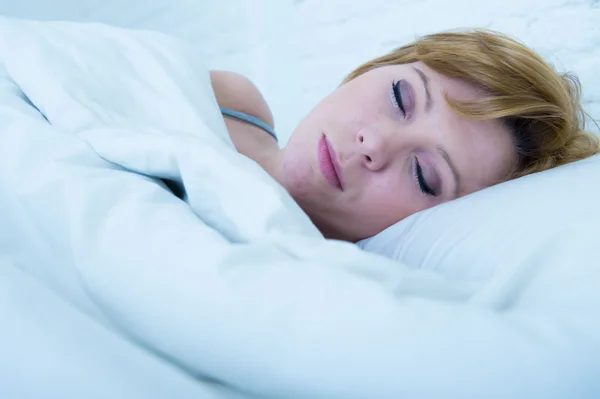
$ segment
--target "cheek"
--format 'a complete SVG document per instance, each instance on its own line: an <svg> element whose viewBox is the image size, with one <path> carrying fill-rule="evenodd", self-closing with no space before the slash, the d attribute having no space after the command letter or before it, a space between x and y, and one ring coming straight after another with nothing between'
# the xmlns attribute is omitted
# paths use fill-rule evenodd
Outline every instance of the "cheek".
<svg viewBox="0 0 600 399"><path fill-rule="evenodd" d="M412 200L407 193L406 189L402 187L400 183L396 182L390 182L390 179L382 179L379 181L372 181L368 188L363 191L363 195L361 195L360 202L364 221L370 225L383 229L398 221L403 219L413 213L412 208Z"/></svg>
<svg viewBox="0 0 600 399"><path fill-rule="evenodd" d="M380 117L382 102L376 101L377 97L364 93L349 89L347 90L340 90L329 97L316 107L311 115L311 121L333 134L338 135L345 135L356 131Z"/></svg>

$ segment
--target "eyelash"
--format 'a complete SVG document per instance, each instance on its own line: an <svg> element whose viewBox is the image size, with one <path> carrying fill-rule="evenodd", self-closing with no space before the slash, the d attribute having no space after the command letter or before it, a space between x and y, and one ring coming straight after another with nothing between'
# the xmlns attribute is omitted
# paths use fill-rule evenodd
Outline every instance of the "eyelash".
<svg viewBox="0 0 600 399"><path fill-rule="evenodd" d="M395 82L397 81L392 81L392 95L395 103L398 108L402 113L405 118L406 118L406 110L405 110L400 89L400 85L399 87L401 81Z"/></svg>
<svg viewBox="0 0 600 399"><path fill-rule="evenodd" d="M414 176L418 184L420 189L424 194L433 196L437 195L435 191L428 185L423 175L421 167L417 157L415 155L414 159L414 163L413 168L414 172Z"/></svg>
<svg viewBox="0 0 600 399"><path fill-rule="evenodd" d="M414 163L413 167L415 180L418 184L420 189L424 194L433 196L437 195L435 191L429 186L426 180L423 175L421 167L417 157L415 155L414 159ZM392 95L395 103L397 107L406 119L406 111L402 99L400 88L400 81L392 81Z"/></svg>

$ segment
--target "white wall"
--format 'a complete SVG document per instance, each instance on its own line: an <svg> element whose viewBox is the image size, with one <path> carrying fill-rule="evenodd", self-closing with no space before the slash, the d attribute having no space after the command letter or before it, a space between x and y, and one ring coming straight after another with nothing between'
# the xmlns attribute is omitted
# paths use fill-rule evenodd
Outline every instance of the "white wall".
<svg viewBox="0 0 600 399"><path fill-rule="evenodd" d="M498 0L490 1L454 0L223 0L32 0L0 0L0 14L43 19L62 19L104 22L122 26L160 30L192 41L205 56L210 67L235 70L251 77L263 91L274 112L278 133L285 138L308 110L339 83L342 78L358 64L414 39L419 35L452 28L477 26L494 28L515 35L540 52L560 69L574 71L580 76L584 89L584 98L588 111L600 119L600 84L596 78L600 62L600 2L596 0Z"/></svg>

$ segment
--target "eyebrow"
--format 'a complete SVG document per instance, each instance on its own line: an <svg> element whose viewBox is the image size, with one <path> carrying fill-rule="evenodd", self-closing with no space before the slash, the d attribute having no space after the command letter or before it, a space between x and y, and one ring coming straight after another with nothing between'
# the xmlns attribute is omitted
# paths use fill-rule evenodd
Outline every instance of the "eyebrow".
<svg viewBox="0 0 600 399"><path fill-rule="evenodd" d="M447 163L452 173L454 180L455 185L453 194L453 198L458 198L460 183L460 176L457 169L451 159L449 155L443 146L437 144L436 148L442 157Z"/></svg>
<svg viewBox="0 0 600 399"><path fill-rule="evenodd" d="M429 79L427 75L420 69L416 67L412 67L417 73L421 79L422 80L425 92L425 112L428 113L432 107L433 106L433 102L430 91L429 86Z"/></svg>

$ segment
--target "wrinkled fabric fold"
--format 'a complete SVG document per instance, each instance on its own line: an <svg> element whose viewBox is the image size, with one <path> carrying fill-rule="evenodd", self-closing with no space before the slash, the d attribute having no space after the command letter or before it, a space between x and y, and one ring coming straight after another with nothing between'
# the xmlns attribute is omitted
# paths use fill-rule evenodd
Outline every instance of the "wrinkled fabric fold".
<svg viewBox="0 0 600 399"><path fill-rule="evenodd" d="M564 264L567 254L561 249L523 265L508 265L511 271L483 284L449 279L365 252L350 243L325 240L292 198L254 162L238 154L231 144L211 87L208 71L194 49L158 33L125 30L101 25L1 20L0 41L10 104L1 113L0 147L10 153L0 159L1 212L12 235L3 240L3 250L12 261L103 326L191 376L211 379L256 397L281 398L516 397L564 397L564 393L600 392L600 386L588 371L598 363L600 328L592 316L600 301L588 283L600 273L580 262L572 267L582 269L574 281L565 280ZM184 188L183 200L174 196L161 179L176 181ZM545 293L549 289L569 305L558 304ZM575 285L588 294L580 298L573 295ZM576 245L594 245L586 240Z"/></svg>

